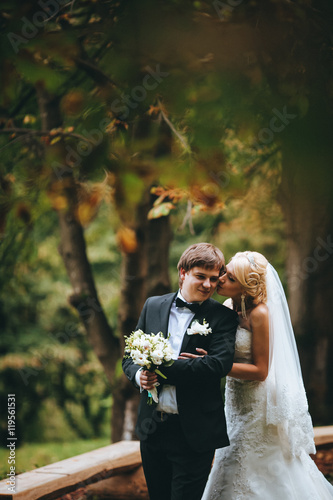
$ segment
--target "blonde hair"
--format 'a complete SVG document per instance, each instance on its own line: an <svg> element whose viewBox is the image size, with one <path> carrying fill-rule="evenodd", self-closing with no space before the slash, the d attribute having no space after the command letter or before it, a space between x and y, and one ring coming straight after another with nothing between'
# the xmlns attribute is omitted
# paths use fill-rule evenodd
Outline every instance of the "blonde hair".
<svg viewBox="0 0 333 500"><path fill-rule="evenodd" d="M266 280L266 273L268 261L261 253L246 251L236 253L229 261L233 263L234 275L244 289L247 296L257 303L266 303L267 299Z"/></svg>

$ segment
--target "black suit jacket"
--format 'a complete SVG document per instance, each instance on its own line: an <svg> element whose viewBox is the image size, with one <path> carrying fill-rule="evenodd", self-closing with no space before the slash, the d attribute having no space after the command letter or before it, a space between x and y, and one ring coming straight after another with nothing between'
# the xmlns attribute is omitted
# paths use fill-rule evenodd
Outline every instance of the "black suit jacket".
<svg viewBox="0 0 333 500"><path fill-rule="evenodd" d="M169 367L160 369L167 376L166 380L159 378L161 385L166 384L175 385L179 416L184 434L190 446L196 451L201 452L223 447L229 444L226 428L223 399L221 395L220 382L222 377L226 376L232 366L234 354L235 335L238 324L238 314L214 300L208 299L202 305L199 312L193 317L201 323L205 319L213 331L206 336L198 334L192 335L185 334L180 352L188 352L196 354L196 348L200 347L208 351L207 355L201 358L182 360L177 360ZM161 331L166 337L170 309L176 294L172 293L162 296L152 297L147 300L144 306L136 329L141 329L146 333L157 333ZM140 402L136 432L140 440L146 439L156 428L156 405L151 406L147 404L148 391L143 391ZM128 379L135 383L135 374L140 367L130 359L123 358L123 369Z"/></svg>

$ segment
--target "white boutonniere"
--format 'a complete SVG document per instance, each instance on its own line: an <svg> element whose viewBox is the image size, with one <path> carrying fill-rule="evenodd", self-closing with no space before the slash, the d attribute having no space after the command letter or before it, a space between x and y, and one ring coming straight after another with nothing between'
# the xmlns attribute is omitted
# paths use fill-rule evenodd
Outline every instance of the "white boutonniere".
<svg viewBox="0 0 333 500"><path fill-rule="evenodd" d="M190 328L187 329L187 334L190 335L197 335L195 334L203 335L207 335L212 332L212 330L209 326L209 323L204 319L202 324L201 324L196 320L194 320L191 324Z"/></svg>

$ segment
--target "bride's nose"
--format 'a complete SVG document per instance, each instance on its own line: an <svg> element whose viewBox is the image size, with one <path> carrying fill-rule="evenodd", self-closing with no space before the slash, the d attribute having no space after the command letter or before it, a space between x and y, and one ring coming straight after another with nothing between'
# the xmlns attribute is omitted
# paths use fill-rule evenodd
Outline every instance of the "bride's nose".
<svg viewBox="0 0 333 500"><path fill-rule="evenodd" d="M223 276L222 274L219 278L219 282L221 283L224 283L225 275L224 273Z"/></svg>

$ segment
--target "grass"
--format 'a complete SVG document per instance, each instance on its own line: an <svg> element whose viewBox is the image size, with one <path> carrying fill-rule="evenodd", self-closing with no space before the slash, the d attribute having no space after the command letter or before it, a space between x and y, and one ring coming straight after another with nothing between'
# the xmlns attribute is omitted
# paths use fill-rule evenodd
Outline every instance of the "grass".
<svg viewBox="0 0 333 500"><path fill-rule="evenodd" d="M110 443L107 438L102 438L93 440L78 440L73 442L57 443L27 443L23 445L15 450L15 462L16 474L19 474L37 468L99 448L109 445ZM8 464L9 448L0 448L0 479L6 478L10 470L10 465Z"/></svg>

